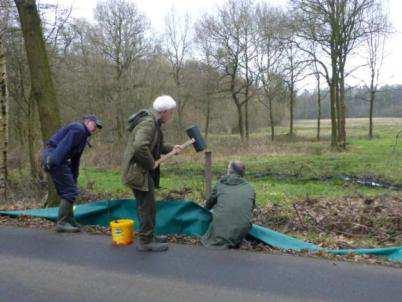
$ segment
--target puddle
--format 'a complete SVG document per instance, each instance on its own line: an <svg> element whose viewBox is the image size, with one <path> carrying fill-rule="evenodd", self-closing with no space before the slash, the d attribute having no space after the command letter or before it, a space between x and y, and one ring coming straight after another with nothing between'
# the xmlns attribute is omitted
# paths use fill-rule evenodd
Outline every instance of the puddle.
<svg viewBox="0 0 402 302"><path fill-rule="evenodd" d="M319 181L340 180L349 183L353 183L358 184L364 186L375 188L382 188L392 190L402 190L402 185L385 182L375 179L371 177L359 177L344 175L333 176L313 177L309 177L305 178L301 175L289 174L276 173L268 172L261 172L259 173L251 173L247 175L247 177L257 179L269 177L275 178L275 179L284 181L287 180L293 180L305 182L308 181Z"/></svg>

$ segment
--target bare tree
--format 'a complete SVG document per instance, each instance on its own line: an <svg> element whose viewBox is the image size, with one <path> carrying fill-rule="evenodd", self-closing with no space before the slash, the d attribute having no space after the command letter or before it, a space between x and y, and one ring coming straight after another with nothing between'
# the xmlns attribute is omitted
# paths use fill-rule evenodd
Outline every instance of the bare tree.
<svg viewBox="0 0 402 302"><path fill-rule="evenodd" d="M320 141L321 127L322 106L321 101L322 101L321 86L321 75L316 61L313 61L313 65L312 66L313 70L313 74L316 80L317 85L316 87L317 107L317 131L316 135L317 141Z"/></svg>
<svg viewBox="0 0 402 302"><path fill-rule="evenodd" d="M255 93L249 91L254 82L254 77L251 73L251 69L250 62L253 56L249 47L254 47L250 44L252 32L249 21L251 23L250 11L253 11L254 6L252 2L247 0L228 0L225 5L219 8L217 16L209 15L203 17L197 25L197 34L199 38L209 42L213 50L213 64L216 69L224 75L222 87L228 87L223 89L229 93L232 101L236 108L238 119L238 128L242 142L244 142L248 125L245 127L244 112L250 99Z"/></svg>
<svg viewBox="0 0 402 302"><path fill-rule="evenodd" d="M271 130L271 140L273 141L275 137L274 102L278 97L282 96L284 82L282 77L284 72L283 57L284 49L282 41L282 35L285 28L284 15L280 10L270 7L267 4L257 7L257 24L258 28L255 43L258 50L258 55L256 56L255 63L258 70L258 84L262 89L263 93L259 100L267 109L269 118L269 123Z"/></svg>
<svg viewBox="0 0 402 302"><path fill-rule="evenodd" d="M201 72L200 79L202 82L202 95L198 95L199 101L198 103L205 117L205 127L204 134L206 141L208 137L213 110L213 106L219 94L221 81L219 73L213 67L213 60L212 47L208 41L204 39L199 39L197 36L196 41L199 46L200 51L202 54L202 59L203 63L201 68Z"/></svg>
<svg viewBox="0 0 402 302"><path fill-rule="evenodd" d="M177 103L177 117L179 132L181 134L184 127L184 110L189 101L189 95L185 90L183 83L184 70L186 59L188 59L190 54L191 48L190 16L187 14L183 16L177 16L176 11L172 8L170 12L166 15L165 24L166 31L164 37L164 41L166 56L170 65L172 77L175 85L175 91L174 96Z"/></svg>
<svg viewBox="0 0 402 302"><path fill-rule="evenodd" d="M367 52L367 65L370 72L370 80L368 85L365 85L368 91L369 111L369 131L368 135L369 139L373 139L373 112L376 95L378 91L379 77L384 57L386 40L388 36L390 27L387 16L383 12L381 5L378 3L372 6L367 12L367 23L368 33L365 40L364 46Z"/></svg>
<svg viewBox="0 0 402 302"><path fill-rule="evenodd" d="M125 91L136 88L134 73L128 74L127 72L133 64L134 64L148 52L148 45L146 37L146 33L149 25L145 17L138 9L134 3L124 0L109 0L98 3L95 10L95 18L97 22L94 37L94 43L99 46L100 52L114 65L114 71L113 80L115 89L108 95L111 105L110 109L115 113L115 125L119 141L124 139L125 119L124 106L123 106Z"/></svg>
<svg viewBox="0 0 402 302"><path fill-rule="evenodd" d="M284 54L286 59L285 64L284 80L286 84L287 88L287 92L289 103L289 137L293 139L294 133L294 114L297 89L296 85L305 78L305 70L307 65L307 61L302 56L302 52L296 46L294 42L294 37L292 32L289 36L285 38L284 46L285 50Z"/></svg>
<svg viewBox="0 0 402 302"><path fill-rule="evenodd" d="M307 41L312 41L316 42L325 58L320 58L314 57L313 59L317 61L322 69L329 86L330 90L331 126L331 146L338 146L342 148L346 148L346 94L345 87L346 67L347 59L368 31L365 20L366 16L364 12L374 5L375 0L292 0L299 18L298 29L298 37ZM302 47L305 51L314 56L307 47Z"/></svg>
<svg viewBox="0 0 402 302"><path fill-rule="evenodd" d="M250 131L249 106L250 102L257 93L256 84L258 76L258 70L255 66L255 61L258 56L258 49L254 42L257 35L257 25L255 21L255 8L252 2L249 2L250 6L246 10L244 6L239 7L244 10L240 19L241 36L241 45L242 53L241 51L240 72L241 76L244 80L244 102L245 124L245 135L247 143L249 141Z"/></svg>
<svg viewBox="0 0 402 302"><path fill-rule="evenodd" d="M321 137L321 129L322 107L322 100L327 96L322 94L322 84L321 79L327 75L322 73L319 62L318 57L319 57L318 52L319 52L316 41L310 41L309 53L311 58L306 60L309 64L309 70L311 71L311 75L315 78L316 84L316 91L315 95L317 108L316 106L317 129L316 134L317 141L320 141Z"/></svg>

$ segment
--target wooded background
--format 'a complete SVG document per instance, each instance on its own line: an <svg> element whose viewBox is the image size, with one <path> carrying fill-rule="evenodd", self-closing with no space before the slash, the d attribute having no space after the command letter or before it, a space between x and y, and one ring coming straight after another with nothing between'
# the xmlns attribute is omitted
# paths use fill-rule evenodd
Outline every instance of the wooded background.
<svg viewBox="0 0 402 302"><path fill-rule="evenodd" d="M289 125L289 140L295 136L293 121L300 118L317 119L317 139L320 140L320 118L331 118L331 146L342 149L346 146L346 117L367 117L371 120L367 131L369 139L373 137L372 118L382 116L400 116L402 112L402 86L379 86L386 39L392 34L392 28L381 2L373 0L292 0L287 7L274 7L264 1L228 0L214 11L196 20L172 10L166 13L165 26L162 33L152 33L150 22L132 1L118 0L98 1L94 14L94 22L71 18L71 9L52 5L36 5L34 0L0 0L1 14L0 60L1 129L2 149L10 150L8 162L11 166L29 170L30 178L35 182L43 177L36 157L43 143L58 126L80 118L87 113L96 114L103 120L105 128L96 135L96 144L104 146L95 165L107 161L119 162L126 135L125 127L128 117L140 109L150 107L156 96L169 94L179 103L173 125L168 130L168 137L178 141L184 138L184 129L191 124L200 124L207 140L210 134L238 134L240 142L247 145L253 132L264 130L271 140L275 140L275 125ZM35 22L36 6L42 23L35 23L42 32L46 56L41 62L36 59L35 48L40 42L27 45L28 29L24 33L24 22ZM366 76L357 87L348 84L350 77L358 72ZM351 63L351 58L358 54L366 61L361 67ZM47 63L51 69L50 75L39 71ZM35 80L48 77L45 85L35 85ZM6 169L7 151L4 151L2 168ZM43 91L50 91L45 104Z"/></svg>

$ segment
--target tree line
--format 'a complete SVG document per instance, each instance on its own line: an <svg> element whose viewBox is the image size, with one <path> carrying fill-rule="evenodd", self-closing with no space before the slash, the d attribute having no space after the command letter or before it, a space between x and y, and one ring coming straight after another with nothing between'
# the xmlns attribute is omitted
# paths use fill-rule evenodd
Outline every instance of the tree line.
<svg viewBox="0 0 402 302"><path fill-rule="evenodd" d="M384 85L379 87L378 88L375 102L373 105L373 117L402 117L402 85ZM370 112L370 107L369 92L366 87L354 87L347 90L347 106L347 118L365 118L369 116ZM298 95L297 105L295 113L295 119L315 119L317 116L317 91L313 91L305 90ZM322 118L330 118L330 103L328 90L323 89L321 92L322 96L321 113Z"/></svg>

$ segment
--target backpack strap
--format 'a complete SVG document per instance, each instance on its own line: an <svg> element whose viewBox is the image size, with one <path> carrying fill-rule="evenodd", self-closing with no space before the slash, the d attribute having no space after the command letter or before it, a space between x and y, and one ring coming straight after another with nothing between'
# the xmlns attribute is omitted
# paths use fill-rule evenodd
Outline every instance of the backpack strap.
<svg viewBox="0 0 402 302"><path fill-rule="evenodd" d="M149 111L144 109L145 110L140 110L140 111L132 115L128 120L128 125L127 130L130 132L138 125L143 118L151 114Z"/></svg>

